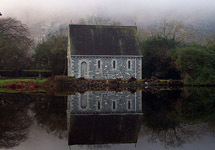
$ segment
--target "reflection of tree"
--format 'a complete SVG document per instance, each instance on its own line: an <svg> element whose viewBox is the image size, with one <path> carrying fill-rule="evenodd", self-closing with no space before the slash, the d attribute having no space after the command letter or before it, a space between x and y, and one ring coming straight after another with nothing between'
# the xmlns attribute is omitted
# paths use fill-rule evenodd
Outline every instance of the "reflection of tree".
<svg viewBox="0 0 215 150"><path fill-rule="evenodd" d="M201 88L197 87L193 88L187 87L183 95L183 99L179 101L176 107L177 111L179 112L178 115L178 119L179 119L183 122L191 124L203 123L207 123L207 128L209 132L214 134L212 135L215 135L215 94L214 92L215 88L209 88L203 87Z"/></svg>
<svg viewBox="0 0 215 150"><path fill-rule="evenodd" d="M154 142L158 140L163 143L164 143L165 146L173 146L175 147L180 146L184 143L184 139L179 135L180 131L185 131L183 127L182 129L180 123L177 119L177 115L175 111L175 106L177 102L181 95L180 91L163 91L156 94L147 93L143 93L143 111L144 117L143 121L144 121L145 128L144 132L148 131L148 132L150 136L150 142ZM188 134L192 134L192 131L191 133Z"/></svg>
<svg viewBox="0 0 215 150"><path fill-rule="evenodd" d="M98 150L103 149L110 149L114 146L118 144L98 144L96 145L87 145L87 150L91 150L100 149ZM80 145L78 146L82 149L83 148L84 150L84 145ZM72 149L71 146L70 149Z"/></svg>
<svg viewBox="0 0 215 150"><path fill-rule="evenodd" d="M156 94L146 93L143 94L143 107L145 130L144 132L148 131L148 132L150 136L150 142L154 142L158 140L164 144L164 146L169 146L176 147L183 146L181 145L189 141L190 137L191 137L196 133L193 131L189 129L193 129L192 128L188 126L181 124L177 117L178 113L175 109L175 107L181 97L181 91L163 91Z"/></svg>
<svg viewBox="0 0 215 150"><path fill-rule="evenodd" d="M110 149L115 145L111 144L103 144L99 145L89 145L87 149L91 150L100 149Z"/></svg>
<svg viewBox="0 0 215 150"><path fill-rule="evenodd" d="M144 120L144 124L149 127L154 129L158 129L167 130L171 128L172 129L176 128L179 124L178 120L176 120L175 105L177 103L179 96L180 98L181 92L179 91L170 91L172 92L167 91L163 91L156 94L147 93L143 93L143 108Z"/></svg>
<svg viewBox="0 0 215 150"><path fill-rule="evenodd" d="M160 141L166 148L169 147L181 147L183 144L192 142L193 141L196 139L197 139L202 135L204 134L205 130L205 125L190 125L180 124L177 128L173 129L163 130L154 130L146 127L142 129L142 132L147 135L149 136L149 141L153 143Z"/></svg>
<svg viewBox="0 0 215 150"><path fill-rule="evenodd" d="M198 123L207 122L211 123L215 121L215 97L214 88L201 88L197 87L199 88L186 88L183 97L183 99L179 101L176 108L179 113L179 119L187 123Z"/></svg>
<svg viewBox="0 0 215 150"><path fill-rule="evenodd" d="M143 109L144 117L143 122L145 126L143 128L144 134L149 135L151 142L161 141L165 146L177 147L181 146L186 143L190 142L214 128L215 123L215 99L214 88L186 88L183 92L177 91L163 91L159 93L155 94L147 93L143 93Z"/></svg>
<svg viewBox="0 0 215 150"><path fill-rule="evenodd" d="M66 99L63 97L46 96L42 95L18 94L0 94L0 148L11 148L18 145L22 142L26 140L29 130L28 130L33 121L32 120L33 116L31 112L31 108L35 113L35 118L39 125L47 130L47 132L55 134L62 138L66 130Z"/></svg>
<svg viewBox="0 0 215 150"><path fill-rule="evenodd" d="M0 148L11 148L18 145L27 138L28 133L28 129L31 124L31 118L28 112L29 112L29 103L24 100L20 97L13 99L13 96L17 97L17 95L12 95L11 93L11 97L0 95Z"/></svg>
<svg viewBox="0 0 215 150"><path fill-rule="evenodd" d="M67 126L66 119L66 97L52 97L51 96L50 101L46 101L42 103L35 103L34 110L35 114L35 118L41 128L45 128L48 133L52 133L60 138L64 138L66 135Z"/></svg>
<svg viewBox="0 0 215 150"><path fill-rule="evenodd" d="M99 144L95 145L87 145L87 149L89 150L102 149L110 149L115 145L113 144ZM85 146L81 145L79 147L81 148Z"/></svg>

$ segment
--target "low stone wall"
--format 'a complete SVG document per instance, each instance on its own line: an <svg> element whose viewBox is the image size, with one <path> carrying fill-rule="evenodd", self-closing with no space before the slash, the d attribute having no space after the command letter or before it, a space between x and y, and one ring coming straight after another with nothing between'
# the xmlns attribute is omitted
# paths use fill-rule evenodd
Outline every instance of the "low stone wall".
<svg viewBox="0 0 215 150"><path fill-rule="evenodd" d="M165 88L173 89L176 87L181 87L183 86L183 82L178 80L171 80L161 81L157 79L156 80L152 79L148 79L138 80L132 77L133 78L127 79L119 79L99 80L92 80L81 78L75 79L77 78L71 77L54 77L56 78L51 78L47 81L46 86L49 89L63 91L75 91L80 92L91 91L106 90L117 91L128 90L132 92L134 92L139 89L143 90L143 89L147 90Z"/></svg>

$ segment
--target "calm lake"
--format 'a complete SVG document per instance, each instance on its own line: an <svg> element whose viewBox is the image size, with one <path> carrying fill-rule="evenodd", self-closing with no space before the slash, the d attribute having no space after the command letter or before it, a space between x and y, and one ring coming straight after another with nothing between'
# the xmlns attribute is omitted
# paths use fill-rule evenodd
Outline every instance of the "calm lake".
<svg viewBox="0 0 215 150"><path fill-rule="evenodd" d="M19 150L92 150L96 149L125 150L164 150L168 149L173 150L213 150L215 146L215 88L205 88L201 87L193 88L188 87L181 90L173 90L171 91L165 90L149 92L139 91L132 93L125 91L121 92L109 91L89 91L82 94L78 93L66 96L54 96L43 93L34 93L30 94L20 93L0 93L0 149Z"/></svg>

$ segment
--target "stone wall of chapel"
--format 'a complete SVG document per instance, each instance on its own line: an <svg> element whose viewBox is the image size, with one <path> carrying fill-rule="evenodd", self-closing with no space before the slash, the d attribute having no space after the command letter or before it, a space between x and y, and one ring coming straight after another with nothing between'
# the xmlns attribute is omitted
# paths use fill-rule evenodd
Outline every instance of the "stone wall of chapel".
<svg viewBox="0 0 215 150"><path fill-rule="evenodd" d="M77 78L81 77L81 64L82 62L86 62L88 67L87 68L87 77L85 78L92 79L108 79L123 78L127 78L134 77L138 79L142 79L142 57L123 57L118 57L92 56L73 56L72 55L70 64L68 64L69 69L67 70L69 71L68 75L74 76ZM115 61L115 68L113 68L113 61ZM98 61L100 61L100 69L98 66ZM128 68L128 63L130 60L130 68Z"/></svg>

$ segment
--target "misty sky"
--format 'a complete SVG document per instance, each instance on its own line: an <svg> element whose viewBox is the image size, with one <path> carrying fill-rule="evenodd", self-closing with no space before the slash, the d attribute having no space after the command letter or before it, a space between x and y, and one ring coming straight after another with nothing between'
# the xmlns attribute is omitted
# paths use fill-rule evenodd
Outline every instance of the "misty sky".
<svg viewBox="0 0 215 150"><path fill-rule="evenodd" d="M206 15L213 15L215 12L215 0L0 0L0 12L2 12L3 16L8 17L6 16L15 17L21 20L26 23L38 20L42 20L51 17L61 17L65 18L76 19L81 17L94 16L103 16L110 17L116 19L120 19L124 18L139 22L143 21L148 22L146 21L167 18L181 17L186 18L194 14L198 17L203 17Z"/></svg>

